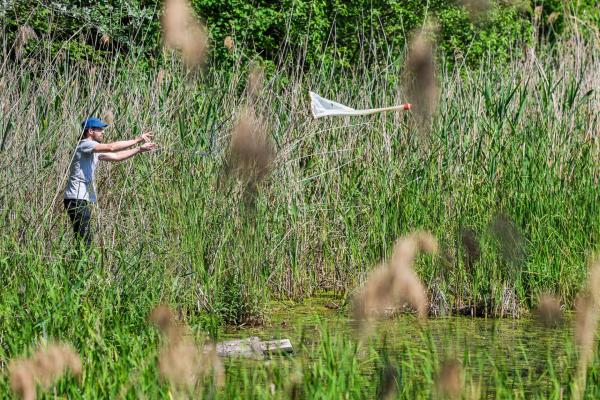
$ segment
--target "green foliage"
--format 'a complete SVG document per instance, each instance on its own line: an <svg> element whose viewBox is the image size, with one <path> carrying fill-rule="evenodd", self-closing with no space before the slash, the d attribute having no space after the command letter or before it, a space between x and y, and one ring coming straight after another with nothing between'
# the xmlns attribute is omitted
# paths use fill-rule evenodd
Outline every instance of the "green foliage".
<svg viewBox="0 0 600 400"><path fill-rule="evenodd" d="M222 45L227 36L234 37L237 53L249 58L260 58L272 64L284 63L288 67L299 63L303 68L320 67L351 68L360 61L360 65L385 64L402 52L411 33L423 25L425 20L436 21L439 28L439 49L450 61L457 55L472 65L479 64L483 56L488 54L498 60L506 59L514 49L531 40L533 9L539 3L523 4L513 1L492 2L489 12L473 15L459 2L448 0L407 0L312 1L300 0L233 0L225 2L210 0L195 0L191 2L201 19L206 22L212 42L211 56L216 64L232 65L236 58ZM146 59L161 59L161 36L159 19L162 3L156 0L114 0L99 2L61 0L45 5L32 5L30 1L18 0L7 3L0 16L5 33L5 46L12 46L18 25L31 26L44 42L52 42L51 49L65 48L72 52L71 59L89 59L98 62L104 58L104 52L138 54ZM538 29L550 40L555 40L564 31L567 13L582 21L590 32L597 28L600 13L592 0L581 1L566 8L560 0L544 1Z"/></svg>

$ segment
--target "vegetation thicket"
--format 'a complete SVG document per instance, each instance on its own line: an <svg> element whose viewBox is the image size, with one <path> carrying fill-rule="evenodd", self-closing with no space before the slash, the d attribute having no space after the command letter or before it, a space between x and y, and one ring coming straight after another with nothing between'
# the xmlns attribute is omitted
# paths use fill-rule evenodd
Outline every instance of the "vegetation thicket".
<svg viewBox="0 0 600 400"><path fill-rule="evenodd" d="M565 2L558 0L361 0L349 2L339 1L288 0L280 1L256 0L230 0L222 3L209 0L192 0L191 7L206 25L210 41L214 44L210 57L216 64L230 66L238 60L228 47L220 45L226 41L250 59L258 57L266 62L271 69L282 65L307 68L324 67L328 69L352 68L358 65L387 64L386 54L402 51L411 32L422 26L426 19L433 18L439 22L439 50L449 59L457 57L471 65L478 65L489 54L498 62L507 62L522 43L530 42L534 31L542 40L556 43L577 21L579 33L597 37L600 23L600 11L595 0L581 0ZM93 60L97 63L128 54L142 55L140 62L148 66L161 64L163 40L159 18L163 13L163 0L109 0L101 2L78 0L64 0L36 3L26 0L11 0L0 6L0 40L4 45L4 57L11 56L10 47L22 32L20 28L25 26L35 34L22 51L22 55L32 54L40 47L52 55L60 54L76 60Z"/></svg>
<svg viewBox="0 0 600 400"><path fill-rule="evenodd" d="M416 90L405 82L414 46L359 43L361 57L347 56L343 39L335 62L307 61L309 56L332 54L305 44L292 63L268 56L264 73L249 61L254 37L268 50L268 37L233 35L230 42L215 41L215 24L205 12L213 57L202 70L194 58L183 64L169 49L160 54L142 48L99 60L95 46L88 55L62 57L55 46L91 46L85 39L61 42L60 17L56 41L45 38L38 27L24 29L18 1L1 12L11 22L3 33L4 58L0 66L0 352L0 371L8 370L8 361L52 340L72 343L84 366L59 381L54 392L71 397L167 397L170 381L214 397L366 398L376 394L412 398L442 395L559 398L565 393L593 399L599 392L595 334L598 315L597 271L586 267L597 251L600 228L600 118L600 49L592 22L597 8L589 2L587 18L561 30L569 33L550 45L540 38L542 9L531 22L526 41L507 41L506 53L487 46L470 62L468 46L449 53L443 13L466 13L464 8L432 1L432 10L440 3L436 28L426 33L440 39L430 90L433 96L426 114L386 114L313 120L307 90L360 109L401 103ZM357 339L321 326L316 342L302 337L299 357L246 368L237 361L227 361L225 387L215 357L212 371L178 370L174 362L183 352L195 360L203 356L190 349L208 333L214 339L222 335L224 325L250 326L269 322L271 300L301 300L327 290L337 297L346 313L373 269L382 262L399 283L416 282L420 288L407 300L424 320L428 315L519 316L537 307L550 329L562 308L578 310L577 341L566 335L558 359L549 345L544 366L525 361L521 371L492 349L464 350L463 354L444 353L425 322L398 353L388 353L385 337ZM74 245L62 199L66 175L83 116L100 115L112 124L104 136L110 141L152 130L160 149L149 157L121 165L101 165L97 178L100 205L95 210L95 246L88 252ZM416 229L430 231L429 243L437 242L437 254L418 259L412 266L399 261L393 243ZM190 331L176 341L164 333L162 338L147 323L147 314L159 303L171 305ZM78 5L68 12L90 22L104 6ZM492 4L490 14L508 18L517 6ZM23 53L17 57L11 38L23 36ZM345 14L349 20L357 16L353 7L335 3ZM9 377L1 374L0 393L9 393ZM122 10L145 12L145 7L129 8L124 0ZM68 365L63 363L51 380L60 377ZM158 29L144 37L159 42ZM297 1L291 9L299 13L305 3ZM52 15L62 3L56 2L46 11ZM43 21L35 8L29 20ZM35 385L37 374L22 372ZM186 52L178 40L170 44Z"/></svg>

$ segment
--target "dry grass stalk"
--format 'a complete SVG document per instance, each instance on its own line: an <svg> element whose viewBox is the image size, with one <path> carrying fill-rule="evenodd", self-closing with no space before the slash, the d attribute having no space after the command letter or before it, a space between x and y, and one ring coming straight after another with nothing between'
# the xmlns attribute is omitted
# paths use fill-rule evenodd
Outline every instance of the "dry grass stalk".
<svg viewBox="0 0 600 400"><path fill-rule="evenodd" d="M160 377L175 388L182 390L190 390L196 387L198 383L212 373L216 387L222 387L225 382L224 367L216 352L216 346L212 345L207 346L206 351L201 351L202 347L197 345L187 327L178 322L172 311L167 306L158 305L150 313L149 320L158 327L163 337L164 343L159 351L158 366Z"/></svg>
<svg viewBox="0 0 600 400"><path fill-rule="evenodd" d="M204 61L208 48L208 37L205 26L199 22L190 4L185 0L166 0L163 13L161 20L164 36L164 43L166 47L180 51L185 64L190 68L200 66Z"/></svg>
<svg viewBox="0 0 600 400"><path fill-rule="evenodd" d="M15 59L19 60L22 58L25 48L28 42L33 39L37 39L38 37L34 30L31 27L24 25L18 27L14 45Z"/></svg>
<svg viewBox="0 0 600 400"><path fill-rule="evenodd" d="M421 319L426 318L428 307L427 297L425 288L412 268L414 260L419 251L435 254L438 250L437 242L433 236L426 232L416 232L399 239L395 244L390 261L377 267L370 275L363 289L355 296L353 304L354 317L363 328L363 322L382 315L390 309L405 305L410 306Z"/></svg>
<svg viewBox="0 0 600 400"><path fill-rule="evenodd" d="M590 264L588 272L588 281L586 287L576 300L575 339L579 349L579 360L573 387L573 399L582 399L585 391L587 370L588 365L594 358L595 340L598 323L600 316L600 259Z"/></svg>
<svg viewBox="0 0 600 400"><path fill-rule="evenodd" d="M40 385L43 389L47 389L69 370L74 376L79 377L82 372L82 364L80 358L71 345L62 343L54 343L38 349L30 358L12 360L9 364L8 368L9 372L11 389L16 395L25 400L32 400L36 398L36 384Z"/></svg>
<svg viewBox="0 0 600 400"><path fill-rule="evenodd" d="M437 107L438 89L436 74L436 67L434 53L434 43L432 38L435 27L429 23L423 30L414 35L410 43L405 63L405 71L404 82L407 99L413 106L411 114L415 117L415 125L422 138L428 139L432 128L432 122L433 116Z"/></svg>
<svg viewBox="0 0 600 400"><path fill-rule="evenodd" d="M544 327L554 327L558 325L562 320L562 313L560 300L554 296L546 293L541 296L537 307L535 312L536 318Z"/></svg>
<svg viewBox="0 0 600 400"><path fill-rule="evenodd" d="M456 360L453 359L445 361L441 364L437 375L436 386L438 391L443 398L454 399L460 398L462 391L462 369L461 364Z"/></svg>

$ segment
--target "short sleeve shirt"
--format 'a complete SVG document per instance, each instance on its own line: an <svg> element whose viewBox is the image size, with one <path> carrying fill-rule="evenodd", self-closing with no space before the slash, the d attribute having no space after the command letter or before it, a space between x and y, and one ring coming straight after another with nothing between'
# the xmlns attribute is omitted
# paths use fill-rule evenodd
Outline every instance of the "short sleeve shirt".
<svg viewBox="0 0 600 400"><path fill-rule="evenodd" d="M83 139L78 144L76 148L75 153L71 162L68 181L64 197L66 199L73 199L86 200L94 203L97 201L94 177L99 158L98 154L93 152L94 147L99 143L90 139Z"/></svg>

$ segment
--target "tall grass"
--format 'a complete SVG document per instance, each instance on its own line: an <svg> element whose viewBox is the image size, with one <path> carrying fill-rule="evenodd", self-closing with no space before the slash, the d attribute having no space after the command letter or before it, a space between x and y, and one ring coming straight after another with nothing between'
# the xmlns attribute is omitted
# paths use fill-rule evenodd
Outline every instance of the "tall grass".
<svg viewBox="0 0 600 400"><path fill-rule="evenodd" d="M118 293L117 298L133 300L138 294L179 305L191 313L206 312L237 324L261 320L266 297L301 298L326 289L343 295L355 289L379 260L388 258L394 238L416 228L429 229L442 243L443 257L416 265L430 295L432 311L512 316L533 305L541 292L552 291L569 307L584 278L586 254L598 246L600 222L598 116L599 51L596 45L573 40L557 51L560 57L535 49L505 66L487 60L479 70L441 67L439 74L441 93L430 141L425 145L409 127L409 117L395 113L362 118L311 120L306 92L308 88L360 108L401 102L402 59L363 75L340 72L335 79L317 71L291 76L280 70L272 74L254 108L263 118L277 149L271 173L261 185L254 209L243 206L244 182L222 178L236 110L241 109L247 72L241 60L232 71L207 69L202 76L190 76L176 66L161 70L53 63L3 64L0 116L1 170L2 282L9 291L40 291L31 284L54 285L57 279L86 285L81 264ZM162 149L121 165L103 165L97 178L100 200L96 213L96 251L83 261L76 256L61 199L67 168L79 132L78 123L88 114L112 113L115 121L107 134L107 141L130 137L151 128ZM503 257L502 240L492 228L498 215L513 224L522 256L516 261ZM466 262L460 234L466 229L474 233L480 253L475 262Z"/></svg>
<svg viewBox="0 0 600 400"><path fill-rule="evenodd" d="M224 323L252 326L269 318L268 299L301 299L327 289L344 298L354 293L377 263L391 258L394 239L417 228L432 232L440 244L440 257L416 261L415 270L426 288L431 313L510 316L536 305L540 294L550 292L570 309L586 277L586 260L597 247L600 228L599 191L600 164L599 119L600 53L597 45L573 39L551 53L538 48L504 66L487 59L478 71L443 65L438 73L440 96L429 139L419 140L408 115L388 114L359 118L311 120L306 90L310 89L358 108L402 102L403 57L391 58L388 66L363 73L325 70L299 73L280 70L271 73L261 96L254 100L253 110L262 117L276 149L269 175L258 184L252 207L246 203L246 181L227 178L225 165L238 110L244 108L248 68L242 60L230 71L208 69L202 74L190 74L175 63L160 70L110 65L75 65L62 61L3 63L0 72L0 258L0 366L50 338L72 342L85 362L81 385L61 380L56 391L69 397L167 396L168 386L157 381L158 334L145 323L148 312L157 303L172 304L198 337L202 327L216 338ZM460 361L463 394L468 397L491 395L531 398L530 387L541 387L533 396L559 398L568 388L577 356L569 338L565 358L549 358L540 376L533 364L513 375L511 360L497 356L492 344L488 353L440 354L436 341L424 328L421 340L404 346L401 359L385 353L385 343L363 343L322 328L320 340L303 345L313 359L284 360L248 368L229 362L226 388L207 387L205 393L226 398L283 396L312 398L371 397L377 392L378 376L392 378L388 386L400 398L430 397L452 359ZM62 200L66 173L84 116L105 113L115 118L106 140L118 140L152 129L161 148L153 154L116 165L102 165L98 174L99 205L95 210L95 248L83 254L74 246ZM598 393L597 379L587 378L586 394ZM475 371L488 371L494 382L485 381ZM8 383L3 375L0 392L7 393ZM590 362L592 378L597 376L597 363ZM524 343L521 358L528 358Z"/></svg>

